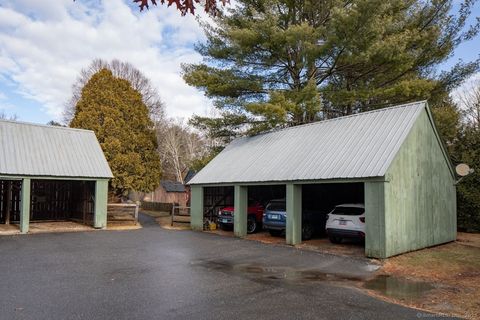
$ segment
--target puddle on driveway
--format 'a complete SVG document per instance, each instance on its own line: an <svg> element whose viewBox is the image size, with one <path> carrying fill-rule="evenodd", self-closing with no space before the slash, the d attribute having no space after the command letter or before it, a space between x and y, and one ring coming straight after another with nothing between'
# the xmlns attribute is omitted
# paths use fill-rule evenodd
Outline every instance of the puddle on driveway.
<svg viewBox="0 0 480 320"><path fill-rule="evenodd" d="M413 281L402 278L395 277L386 275L380 275L364 283L364 288L374 291L384 296L396 299L403 300L414 300L422 297L431 290L435 288L433 285L427 282L423 282Z"/></svg>
<svg viewBox="0 0 480 320"><path fill-rule="evenodd" d="M356 281L361 281L362 278L353 276L349 276L340 274L328 273L317 270L307 269L296 269L289 267L263 266L258 264L233 264L227 261L219 260L203 260L192 263L194 265L198 265L213 270L233 274L242 275L255 280L287 280L293 282L299 282L303 281L314 282L333 282Z"/></svg>
<svg viewBox="0 0 480 320"><path fill-rule="evenodd" d="M300 284L313 283L319 282L337 284L344 283L370 290L383 296L399 300L410 301L421 298L431 290L435 288L431 283L414 281L408 280L403 278L385 275L379 275L370 280L365 280L364 278L351 275L324 272L316 269L297 269L290 267L264 266L255 263L245 264L234 264L229 261L223 260L202 260L191 263L197 265L212 270L243 276L255 281L267 283L283 281Z"/></svg>

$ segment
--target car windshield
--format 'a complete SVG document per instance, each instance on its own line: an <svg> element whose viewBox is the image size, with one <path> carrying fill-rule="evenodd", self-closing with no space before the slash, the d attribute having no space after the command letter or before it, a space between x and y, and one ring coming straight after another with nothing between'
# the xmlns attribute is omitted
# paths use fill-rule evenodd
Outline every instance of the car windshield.
<svg viewBox="0 0 480 320"><path fill-rule="evenodd" d="M341 206L343 207L335 207L335 208L332 213L332 214L337 215L348 215L352 216L357 215L361 215L364 213L365 209L360 207L345 207Z"/></svg>
<svg viewBox="0 0 480 320"><path fill-rule="evenodd" d="M270 211L286 211L286 207L285 202L277 201L275 202L270 202L267 207L266 209Z"/></svg>

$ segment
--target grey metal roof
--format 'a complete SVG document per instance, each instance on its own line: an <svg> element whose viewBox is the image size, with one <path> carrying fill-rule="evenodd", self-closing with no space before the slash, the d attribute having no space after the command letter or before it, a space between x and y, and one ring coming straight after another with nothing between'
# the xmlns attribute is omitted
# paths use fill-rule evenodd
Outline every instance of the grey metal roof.
<svg viewBox="0 0 480 320"><path fill-rule="evenodd" d="M185 186L180 182L164 180L162 180L161 183L162 187L164 188L166 192L181 192L179 193L185 192Z"/></svg>
<svg viewBox="0 0 480 320"><path fill-rule="evenodd" d="M93 131L10 121L0 120L0 175L35 176L72 177L97 178L113 178L112 173L96 137Z"/></svg>
<svg viewBox="0 0 480 320"><path fill-rule="evenodd" d="M216 157L190 180L188 184L208 184L254 182L299 181L330 179L380 177L384 175L421 111L427 106L425 101L402 105L303 125L234 140Z"/></svg>

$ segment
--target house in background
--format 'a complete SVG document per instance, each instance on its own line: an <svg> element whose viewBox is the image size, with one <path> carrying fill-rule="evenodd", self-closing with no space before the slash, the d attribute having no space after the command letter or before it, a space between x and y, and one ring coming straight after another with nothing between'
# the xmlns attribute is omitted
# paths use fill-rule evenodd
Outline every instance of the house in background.
<svg viewBox="0 0 480 320"><path fill-rule="evenodd" d="M180 206L187 206L188 195L184 183L174 181L162 180L159 187L155 191L145 194L144 201L151 202L176 204Z"/></svg>

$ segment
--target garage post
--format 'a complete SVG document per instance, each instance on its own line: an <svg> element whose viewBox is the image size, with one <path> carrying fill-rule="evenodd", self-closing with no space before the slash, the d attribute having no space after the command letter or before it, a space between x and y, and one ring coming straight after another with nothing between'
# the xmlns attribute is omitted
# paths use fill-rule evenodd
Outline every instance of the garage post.
<svg viewBox="0 0 480 320"><path fill-rule="evenodd" d="M365 254L367 257L386 258L386 240L385 191L386 182L376 182L365 182L365 211L366 217L365 240Z"/></svg>
<svg viewBox="0 0 480 320"><path fill-rule="evenodd" d="M248 187L246 186L235 185L234 190L234 232L235 236L240 237L245 237L247 234L247 226L248 204Z"/></svg>
<svg viewBox="0 0 480 320"><path fill-rule="evenodd" d="M26 178L22 180L21 196L21 201L20 224L20 232L23 233L27 233L29 230L30 213L31 195L31 180L28 178Z"/></svg>
<svg viewBox="0 0 480 320"><path fill-rule="evenodd" d="M108 180L97 180L95 186L95 201L94 224L94 228L103 229L107 227L107 212L108 190Z"/></svg>
<svg viewBox="0 0 480 320"><path fill-rule="evenodd" d="M300 244L302 239L302 186L294 184L287 184L286 189L286 208L287 212L286 231L286 243L292 245Z"/></svg>
<svg viewBox="0 0 480 320"><path fill-rule="evenodd" d="M191 205L190 214L191 222L190 222L192 230L203 231L203 227L204 205L204 188L200 186L196 185L191 185Z"/></svg>

